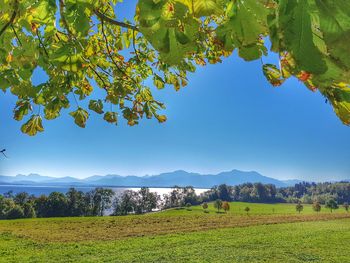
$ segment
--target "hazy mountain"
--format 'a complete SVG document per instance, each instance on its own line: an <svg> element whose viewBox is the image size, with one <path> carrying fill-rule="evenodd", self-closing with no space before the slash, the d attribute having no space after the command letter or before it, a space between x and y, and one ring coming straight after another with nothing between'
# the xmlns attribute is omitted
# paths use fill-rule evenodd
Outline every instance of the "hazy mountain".
<svg viewBox="0 0 350 263"><path fill-rule="evenodd" d="M29 182L33 182L38 183L51 180L53 179L52 177L44 176L42 176L38 174L33 174L25 175L19 174L15 176L0 176L0 182L6 183L10 183Z"/></svg>
<svg viewBox="0 0 350 263"><path fill-rule="evenodd" d="M141 177L137 176L131 176L109 175L102 176L98 175L93 176L83 179L79 179L67 176L68 177L57 178L42 176L37 174L23 175L18 175L14 177L8 176L0 176L0 183L26 184L57 185L71 185L108 186L116 186L139 187L143 186L150 187L171 187L176 185L181 186L188 186L190 185L195 187L206 188L221 184L236 185L249 182L252 183L260 182L266 184L273 184L279 187L293 185L301 181L297 180L292 180L282 181L272 178L264 176L254 171L246 172L244 171L234 170L217 174L206 174L192 173L181 170L165 173L157 175L149 175Z"/></svg>

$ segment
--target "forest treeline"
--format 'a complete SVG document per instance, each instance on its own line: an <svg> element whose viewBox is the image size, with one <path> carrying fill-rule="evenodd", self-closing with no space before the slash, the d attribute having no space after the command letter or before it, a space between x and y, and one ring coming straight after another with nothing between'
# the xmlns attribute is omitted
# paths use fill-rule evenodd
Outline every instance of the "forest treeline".
<svg viewBox="0 0 350 263"><path fill-rule="evenodd" d="M257 202L256 203L316 203L325 204L328 200L333 200L339 204L350 203L350 182L326 183L312 183L302 182L290 187L286 187L278 188L274 185L270 184L252 183L247 183L235 186L229 186L224 184L216 186L205 192L197 195L194 188L190 186L186 187L175 187L167 194L161 196L145 187L137 191L130 190L126 190L119 194L117 194L110 189L104 188L97 188L88 192L79 191L73 188L69 189L65 194L60 192L53 192L48 195L34 196L24 192L16 194L10 192L0 195L0 219L8 219L42 217L58 217L91 216L139 214L151 212L155 210L196 205L217 200L228 201Z"/></svg>

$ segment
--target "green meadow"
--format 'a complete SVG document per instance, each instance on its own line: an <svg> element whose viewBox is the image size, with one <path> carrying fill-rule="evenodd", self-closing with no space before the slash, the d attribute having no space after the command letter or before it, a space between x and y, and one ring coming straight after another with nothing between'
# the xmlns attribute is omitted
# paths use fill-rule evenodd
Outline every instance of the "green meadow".
<svg viewBox="0 0 350 263"><path fill-rule="evenodd" d="M144 215L133 215L121 217L92 217L7 220L0 221L0 262L342 262L349 262L350 254L348 247L350 240L350 214L341 208L332 213L323 207L320 213L314 212L311 206L306 205L300 214L295 211L295 205L287 204L252 204L233 202L228 213L217 213L212 204L209 204L208 213L204 213L200 206L180 209L175 209ZM248 206L251 211L247 214L243 209Z"/></svg>

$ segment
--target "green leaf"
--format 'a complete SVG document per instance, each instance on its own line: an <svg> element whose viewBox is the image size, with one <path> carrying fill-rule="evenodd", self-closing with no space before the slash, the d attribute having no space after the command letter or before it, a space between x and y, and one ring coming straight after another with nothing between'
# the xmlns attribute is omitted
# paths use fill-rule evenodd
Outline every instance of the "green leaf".
<svg viewBox="0 0 350 263"><path fill-rule="evenodd" d="M323 34L323 39L327 47L327 49L336 64L337 62L339 66L345 67L350 71L350 58L349 54L350 32L350 2L346 0L339 0L335 1L325 0L316 0L316 4L320 13L320 29Z"/></svg>
<svg viewBox="0 0 350 263"><path fill-rule="evenodd" d="M115 112L106 112L104 116L104 120L105 120L110 123L117 123L117 113Z"/></svg>
<svg viewBox="0 0 350 263"><path fill-rule="evenodd" d="M323 91L323 93L329 100L332 104L334 108L334 110L337 115L342 121L345 125L350 125L350 88L345 89L333 88L333 87L327 89Z"/></svg>
<svg viewBox="0 0 350 263"><path fill-rule="evenodd" d="M313 74L319 74L323 73L328 69L321 53L317 48L313 41L313 34L311 20L311 9L307 1L303 0L295 1L297 0L281 0L280 3L279 15L280 19L280 27L283 32L285 45L288 51L290 51L297 63L300 71L306 71Z"/></svg>
<svg viewBox="0 0 350 263"><path fill-rule="evenodd" d="M155 116L159 122L159 123L163 123L166 122L167 118L165 115L155 115Z"/></svg>
<svg viewBox="0 0 350 263"><path fill-rule="evenodd" d="M18 121L22 120L24 116L28 114L30 110L31 111L32 111L32 107L30 101L26 100L21 100L16 103L16 107L14 111L14 119Z"/></svg>
<svg viewBox="0 0 350 263"><path fill-rule="evenodd" d="M222 15L224 12L224 5L227 1L219 0L178 0L178 1L183 3L187 5L187 6L192 12L196 17L200 17L214 15Z"/></svg>
<svg viewBox="0 0 350 263"><path fill-rule="evenodd" d="M166 0L152 1L154 0L139 0L140 20L140 30L150 43L158 50L163 61L171 65L178 65L188 53L195 52L197 47L196 41L198 38L198 34L199 24L197 20L187 15L189 11L188 7L184 4L176 1Z"/></svg>
<svg viewBox="0 0 350 263"><path fill-rule="evenodd" d="M267 35L267 16L268 12L267 8L258 1L249 0L249 1L238 0L233 7L233 14L227 22L217 28L217 36L223 43L225 49L230 51L237 47L239 48L243 58L247 60L252 60L261 57L262 53L258 51L258 47L257 46L260 41L261 36Z"/></svg>
<svg viewBox="0 0 350 263"><path fill-rule="evenodd" d="M163 89L165 86L165 82L159 75L155 74L153 79L154 83L155 86L159 89Z"/></svg>
<svg viewBox="0 0 350 263"><path fill-rule="evenodd" d="M89 105L89 109L94 111L99 114L100 114L104 113L103 108L103 104L102 100L90 100Z"/></svg>
<svg viewBox="0 0 350 263"><path fill-rule="evenodd" d="M70 113L70 115L74 118L75 124L82 128L85 128L87 119L89 118L89 115L87 111L79 107L76 111Z"/></svg>
<svg viewBox="0 0 350 263"><path fill-rule="evenodd" d="M35 115L33 115L23 126L22 124L21 131L24 133L30 136L34 136L39 132L43 132L44 130L43 126L42 125L42 120L41 116Z"/></svg>
<svg viewBox="0 0 350 263"><path fill-rule="evenodd" d="M263 67L263 71L264 75L269 82L274 86L278 86L282 85L285 80L283 77L281 72L275 65L271 64L264 64Z"/></svg>

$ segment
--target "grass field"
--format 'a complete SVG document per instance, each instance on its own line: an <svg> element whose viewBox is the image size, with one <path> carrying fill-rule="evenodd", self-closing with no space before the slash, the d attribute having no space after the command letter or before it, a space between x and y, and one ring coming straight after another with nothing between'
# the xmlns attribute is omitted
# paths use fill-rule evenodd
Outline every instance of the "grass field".
<svg viewBox="0 0 350 263"><path fill-rule="evenodd" d="M303 211L300 215L296 213L294 205L282 204L273 205L259 204L232 203L230 212L226 214L217 214L211 206L209 213L204 213L200 207L191 207L192 211L175 209L157 213L139 216L88 218L61 218L0 221L0 262L158 262L350 262L350 252L348 248L350 241L350 215L341 209L333 213L323 209L322 213L314 213L310 206L305 206ZM248 216L243 209L248 206L252 209Z"/></svg>

